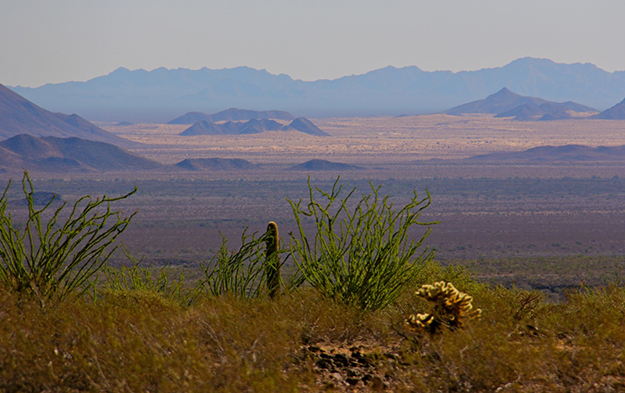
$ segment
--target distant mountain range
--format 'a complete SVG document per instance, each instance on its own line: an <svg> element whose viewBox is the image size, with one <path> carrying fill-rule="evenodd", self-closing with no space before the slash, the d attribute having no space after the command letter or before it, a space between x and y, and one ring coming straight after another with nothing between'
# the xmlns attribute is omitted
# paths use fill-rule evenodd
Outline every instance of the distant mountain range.
<svg viewBox="0 0 625 393"><path fill-rule="evenodd" d="M76 114L68 115L61 113L53 113L36 105L4 86L0 84L0 139L9 138L21 134L29 134L35 136L76 137L88 140L111 143L120 146L131 146L136 144L106 131L89 122Z"/></svg>
<svg viewBox="0 0 625 393"><path fill-rule="evenodd" d="M295 116L287 112L275 110L267 111L258 111L233 108L228 109L214 114L209 114L198 112L189 112L168 122L167 124L193 124L202 121L214 122L227 121L244 121L254 119L267 119L290 120L294 120Z"/></svg>
<svg viewBox="0 0 625 393"><path fill-rule="evenodd" d="M519 94L557 102L573 101L602 110L610 107L625 98L625 71L607 72L591 64L559 64L547 59L521 58L502 67L460 72L440 71L428 72L413 66L400 68L388 67L363 74L348 76L333 80L300 81L283 74L273 75L266 71L244 67L216 70L204 68L197 70L160 68L150 71L120 68L109 74L83 82L70 82L45 85L37 88L13 87L14 91L40 105L55 111L79 113L89 119L107 121L166 122L182 113L193 111L212 113L232 107L243 107L261 109L280 108L298 116L315 117L420 114L437 112L468 102L477 100L506 87Z"/></svg>
<svg viewBox="0 0 625 393"><path fill-rule="evenodd" d="M484 99L478 100L452 108L443 113L454 115L477 113L496 114L496 117L514 117L515 120L552 120L570 118L569 112L576 112L580 113L591 112L597 112L596 109L570 101L562 103L548 101L541 98L522 96L513 92L505 87L496 93L490 95Z"/></svg>
<svg viewBox="0 0 625 393"><path fill-rule="evenodd" d="M283 125L275 120L267 119L258 119L254 118L245 122L236 122L230 121L218 124L211 121L203 120L196 122L190 127L183 131L180 135L187 136L210 135L237 135L256 134L268 131L296 131L318 136L328 136L328 134L321 130L309 120L305 118L298 118L294 120L288 125Z"/></svg>
<svg viewBox="0 0 625 393"><path fill-rule="evenodd" d="M162 164L138 156L118 147L108 143L91 141L74 137L69 138L47 137L36 137L31 135L21 134L0 142L0 168L16 170L23 169L46 172L101 172L135 170L151 170L165 168Z"/></svg>

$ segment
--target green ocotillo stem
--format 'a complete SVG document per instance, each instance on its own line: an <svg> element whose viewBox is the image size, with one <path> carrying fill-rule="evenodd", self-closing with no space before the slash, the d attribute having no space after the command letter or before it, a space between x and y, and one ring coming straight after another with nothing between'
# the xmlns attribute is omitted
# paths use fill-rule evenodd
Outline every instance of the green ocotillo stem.
<svg viewBox="0 0 625 393"><path fill-rule="evenodd" d="M267 283L267 287L269 292L269 296L273 298L280 293L280 263L278 255L279 245L279 238L278 227L276 223L272 221L268 224L267 231L266 265L265 267Z"/></svg>

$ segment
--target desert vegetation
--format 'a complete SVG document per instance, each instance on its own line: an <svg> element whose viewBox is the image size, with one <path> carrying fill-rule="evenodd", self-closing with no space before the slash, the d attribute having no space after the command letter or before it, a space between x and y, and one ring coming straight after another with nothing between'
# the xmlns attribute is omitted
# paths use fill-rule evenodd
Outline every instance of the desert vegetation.
<svg viewBox="0 0 625 393"><path fill-rule="evenodd" d="M233 247L225 237L213 259L208 259L199 275L187 275L176 268L149 269L128 253L131 264L120 268L105 263L115 239L134 220L133 215L114 208L135 196L123 193L121 197L80 200L68 215L52 203L36 209L32 200L33 186L25 175L22 190L28 203L26 217L7 214L8 190L0 199L3 227L2 259L3 277L0 293L0 391L15 391L339 391L619 391L625 388L625 370L622 362L625 289L617 278L608 286L583 286L568 291L560 302L550 302L539 292L482 283L464 268L440 265L426 248L427 232L415 237L407 229L420 223L431 198L413 198L407 203L394 205L374 184L361 196L350 188L345 193L338 182L328 189L309 187L306 200L291 202L295 221L309 224L281 238L272 224L265 233L245 233ZM368 262L386 274L379 276L368 270ZM40 271L48 271L46 285L40 285ZM76 217L86 217L82 226L71 226ZM79 255L95 255L71 265ZM58 288L46 293L45 301L39 288ZM275 271L282 271L276 292ZM79 281L68 281L66 277L86 277ZM76 245L63 255L66 244ZM81 236L81 229L92 230Z"/></svg>

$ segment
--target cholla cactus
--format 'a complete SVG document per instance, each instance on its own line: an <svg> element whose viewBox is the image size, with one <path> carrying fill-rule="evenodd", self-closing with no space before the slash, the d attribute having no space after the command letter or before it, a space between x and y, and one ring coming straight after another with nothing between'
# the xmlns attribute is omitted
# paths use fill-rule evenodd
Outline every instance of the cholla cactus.
<svg viewBox="0 0 625 393"><path fill-rule="evenodd" d="M423 285L416 293L416 295L430 301L435 303L433 311L428 314L422 314L410 315L406 322L410 327L424 329L432 333L436 333L441 326L445 326L451 330L462 327L465 319L478 318L481 316L481 309L473 310L472 302L473 298L468 294L458 291L452 284L441 281L431 285Z"/></svg>

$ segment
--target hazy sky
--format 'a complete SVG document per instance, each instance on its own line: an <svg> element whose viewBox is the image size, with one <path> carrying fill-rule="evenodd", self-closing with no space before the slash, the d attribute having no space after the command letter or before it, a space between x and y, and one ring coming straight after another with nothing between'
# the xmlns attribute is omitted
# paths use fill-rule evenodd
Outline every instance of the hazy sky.
<svg viewBox="0 0 625 393"><path fill-rule="evenodd" d="M312 80L358 74L389 65L398 66L415 65L425 70L473 70L504 65L517 58L526 56L548 58L561 63L590 62L608 71L625 70L625 0L617 0L257 0L0 0L0 83L8 85L37 86L48 83L87 79L106 74L121 66L131 69L178 68L228 68L244 65L277 73L285 73L296 79Z"/></svg>

